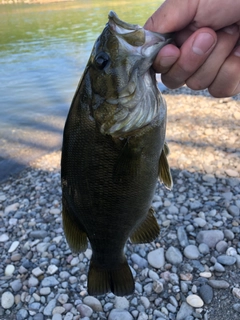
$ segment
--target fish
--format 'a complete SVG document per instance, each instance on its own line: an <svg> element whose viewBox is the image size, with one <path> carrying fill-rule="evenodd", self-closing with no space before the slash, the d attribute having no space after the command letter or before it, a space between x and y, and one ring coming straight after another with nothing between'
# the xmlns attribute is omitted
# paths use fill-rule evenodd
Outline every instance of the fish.
<svg viewBox="0 0 240 320"><path fill-rule="evenodd" d="M110 11L107 23L94 45L89 59L73 98L64 128L61 163L62 211L63 227L66 239L72 252L77 253L87 250L89 240L92 250L92 255L89 265L87 286L89 295L100 295L111 292L118 296L131 295L134 291L135 286L132 273L124 253L125 245L129 238L133 244L150 242L155 240L160 230L151 205L158 179L170 190L172 186L172 179L167 157L169 150L165 140L166 124L166 103L158 89L152 62L161 48L171 41L171 36L148 31L138 25L127 23L119 19L115 12Z"/></svg>

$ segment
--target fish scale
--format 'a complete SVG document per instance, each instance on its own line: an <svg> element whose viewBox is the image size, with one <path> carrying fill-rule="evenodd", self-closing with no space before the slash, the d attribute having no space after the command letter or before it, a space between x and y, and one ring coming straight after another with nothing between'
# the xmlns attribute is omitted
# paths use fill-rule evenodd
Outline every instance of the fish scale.
<svg viewBox="0 0 240 320"><path fill-rule="evenodd" d="M73 99L64 128L61 167L63 214L63 225L66 238L71 249L75 252L87 250L87 238L92 246L93 253L90 263L88 277L88 291L90 295L104 294L111 291L117 295L126 295L134 292L134 281L124 253L124 246L129 237L133 243L142 243L152 241L158 236L159 228L151 204L158 178L170 189L172 184L171 174L166 157L168 150L165 140L166 122L166 103L157 88L155 75L151 67L154 58L160 49L169 42L168 37L145 30L137 25L128 24L120 20L115 13L109 12L109 21L94 45L90 58Z"/></svg>

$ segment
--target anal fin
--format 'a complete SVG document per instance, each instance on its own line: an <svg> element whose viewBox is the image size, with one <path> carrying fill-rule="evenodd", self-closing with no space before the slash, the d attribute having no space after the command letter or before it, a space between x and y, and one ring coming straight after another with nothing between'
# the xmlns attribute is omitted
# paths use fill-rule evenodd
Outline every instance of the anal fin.
<svg viewBox="0 0 240 320"><path fill-rule="evenodd" d="M169 165L168 163L167 156L169 153L169 149L167 144L165 141L164 146L162 152L160 156L159 163L159 178L166 188L171 190L173 185L173 183Z"/></svg>
<svg viewBox="0 0 240 320"><path fill-rule="evenodd" d="M155 217L154 216L154 211L152 207L148 210L148 214L145 220L138 227L133 233L130 238L133 244L134 243L144 243L154 241L159 234L160 230L160 228Z"/></svg>
<svg viewBox="0 0 240 320"><path fill-rule="evenodd" d="M77 222L73 220L73 218L68 209L67 205L65 201L63 201L62 217L63 219L63 226L66 239L71 249L74 253L79 253L77 252L85 251L87 248L87 237L86 233L82 230Z"/></svg>
<svg viewBox="0 0 240 320"><path fill-rule="evenodd" d="M126 260L122 263L116 268L110 270L101 268L94 264L94 263L91 259L89 268L88 279L88 291L89 295L101 295L111 291L118 296L129 295L133 293L135 288L132 273L128 264Z"/></svg>

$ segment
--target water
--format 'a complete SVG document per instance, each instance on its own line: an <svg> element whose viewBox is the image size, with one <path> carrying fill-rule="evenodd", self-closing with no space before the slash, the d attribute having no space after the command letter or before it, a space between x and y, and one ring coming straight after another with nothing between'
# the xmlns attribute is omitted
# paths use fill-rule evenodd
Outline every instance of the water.
<svg viewBox="0 0 240 320"><path fill-rule="evenodd" d="M70 2L43 4L16 4L0 6L0 141L0 180L17 171L31 160L43 154L60 148L61 144L63 127L71 101L79 80L89 57L94 41L101 32L107 20L107 15L110 10L116 11L120 18L128 22L143 25L147 19L158 7L161 1L118 1L87 0Z"/></svg>

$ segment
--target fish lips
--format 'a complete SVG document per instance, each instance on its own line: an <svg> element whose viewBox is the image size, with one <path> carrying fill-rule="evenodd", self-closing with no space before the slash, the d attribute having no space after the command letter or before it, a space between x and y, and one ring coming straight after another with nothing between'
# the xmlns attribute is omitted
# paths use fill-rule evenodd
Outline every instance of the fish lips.
<svg viewBox="0 0 240 320"><path fill-rule="evenodd" d="M173 34L163 34L147 30L140 26L135 24L130 24L123 21L119 19L115 12L111 11L108 16L109 19L108 24L110 30L118 39L122 47L130 53L140 55L149 63L146 67L147 70L152 62L161 48L172 41Z"/></svg>

